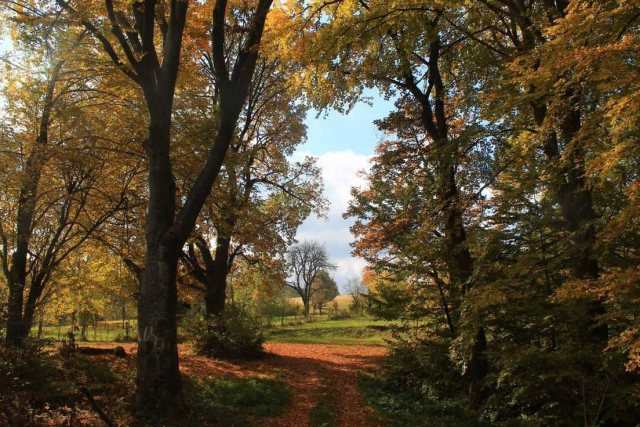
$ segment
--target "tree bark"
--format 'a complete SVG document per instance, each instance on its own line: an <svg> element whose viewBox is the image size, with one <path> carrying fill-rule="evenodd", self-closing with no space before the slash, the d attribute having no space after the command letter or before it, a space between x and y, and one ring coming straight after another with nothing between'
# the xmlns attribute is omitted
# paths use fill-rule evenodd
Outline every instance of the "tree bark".
<svg viewBox="0 0 640 427"><path fill-rule="evenodd" d="M24 297L24 289L25 285L24 281L18 282L13 280L8 283L9 294L8 303L8 313L6 335L6 343L13 345L20 345L25 337L24 333L25 327L24 328L22 313Z"/></svg>
<svg viewBox="0 0 640 427"><path fill-rule="evenodd" d="M178 360L177 341L177 323L176 319L177 301L176 279L177 257L163 241L155 251L149 253L146 259L147 263L141 288L138 306L138 335L137 378L137 406L143 413L159 416L170 415L181 388Z"/></svg>
<svg viewBox="0 0 640 427"><path fill-rule="evenodd" d="M207 267L206 276L206 285L205 304L207 316L215 316L219 315L224 311L226 300L226 295L227 279L229 271L229 267L228 263L230 247L230 238L226 237L218 237L217 242L215 257L212 261L211 265Z"/></svg>
<svg viewBox="0 0 640 427"><path fill-rule="evenodd" d="M180 242L175 235L166 232L174 222L175 208L175 190L169 154L171 115L170 101L164 100L150 89L144 92L149 102L150 123L145 147L147 152L148 166L149 197L146 221L146 256L138 304L137 406L140 410L148 414L167 414L172 410L181 387L177 347L177 293L176 276ZM148 98L156 98L152 105Z"/></svg>

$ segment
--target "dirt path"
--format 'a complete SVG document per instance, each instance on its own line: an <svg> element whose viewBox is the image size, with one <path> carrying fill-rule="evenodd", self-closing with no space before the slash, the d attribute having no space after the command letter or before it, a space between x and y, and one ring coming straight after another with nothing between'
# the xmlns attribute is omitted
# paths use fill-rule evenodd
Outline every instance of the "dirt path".
<svg viewBox="0 0 640 427"><path fill-rule="evenodd" d="M370 420L373 414L370 408L364 406L363 398L359 389L358 370L376 367L387 350L381 347L277 343L267 343L265 348L269 355L263 359L257 361L234 363L212 360L195 356L182 357L181 362L181 370L185 373L199 375L232 375L240 377L248 377L259 376L280 378L288 382L292 392L291 406L281 416L259 419L255 425L261 427L310 427L310 413L316 404L319 394L319 389L323 389L337 408L337 427L375 427Z"/></svg>
<svg viewBox="0 0 640 427"><path fill-rule="evenodd" d="M371 408L365 407L359 387L358 370L374 367L386 352L383 347L346 346L276 343L265 345L268 352L279 355L269 363L289 379L293 394L292 406L280 417L261 420L260 426L283 427L310 426L309 415L316 402L319 387L326 387L332 400L338 407L337 427L367 427L372 426L369 420L372 415Z"/></svg>

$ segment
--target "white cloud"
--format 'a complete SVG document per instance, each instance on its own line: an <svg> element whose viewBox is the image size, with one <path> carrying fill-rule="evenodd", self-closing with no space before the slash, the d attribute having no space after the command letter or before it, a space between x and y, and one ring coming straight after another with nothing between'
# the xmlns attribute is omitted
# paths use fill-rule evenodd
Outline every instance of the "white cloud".
<svg viewBox="0 0 640 427"><path fill-rule="evenodd" d="M365 261L354 257L350 254L351 250L350 243L353 239L348 228L354 223L352 219L344 220L341 215L346 211L351 196L350 192L352 187L362 187L365 183L364 179L358 175L359 170L369 170L369 161L372 156L356 154L352 149L341 151L332 151L318 156L318 165L321 169L324 182L324 195L331 204L325 220L310 216L299 228L297 235L297 240L313 239L325 244L331 260L339 267L332 274L342 291L344 285L349 277L360 276L365 265ZM308 152L298 152L293 156L293 160L300 159L309 154Z"/></svg>

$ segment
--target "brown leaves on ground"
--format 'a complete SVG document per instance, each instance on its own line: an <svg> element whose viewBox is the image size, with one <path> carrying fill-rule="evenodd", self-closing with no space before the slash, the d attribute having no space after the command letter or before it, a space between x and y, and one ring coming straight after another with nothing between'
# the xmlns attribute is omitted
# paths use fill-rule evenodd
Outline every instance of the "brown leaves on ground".
<svg viewBox="0 0 640 427"><path fill-rule="evenodd" d="M254 361L230 362L209 359L204 357L184 354L181 358L181 370L184 374L202 376L268 377L282 379L290 385L293 397L290 407L280 416L258 420L255 424L261 427L301 427L310 425L310 412L316 403L319 388L324 387L329 389L338 408L337 427L363 427L374 426L371 421L373 414L371 408L365 407L359 387L358 371L364 369L373 369L386 353L386 349L381 347L361 346L346 346L311 344L269 343L264 346L268 354L265 358Z"/></svg>
<svg viewBox="0 0 640 427"><path fill-rule="evenodd" d="M195 355L189 346L180 346L180 370L185 375L204 378L236 377L241 378L258 377L279 379L289 384L292 396L289 408L279 416L259 419L254 422L255 427L310 427L310 413L318 401L320 391L329 396L336 409L338 427L375 427L372 409L365 406L359 387L358 371L376 369L387 350L383 347L363 346L348 346L313 344L265 343L266 356L262 359L250 361L224 361ZM127 361L110 356L91 356L94 362L111 364L118 371L133 369L131 356L127 356ZM135 344L123 344L128 355L136 354ZM112 396L99 396L98 400L103 402L108 410L112 408L108 402ZM137 424L130 416L126 418L128 423ZM121 411L116 418L121 421L123 415ZM99 344L95 347L103 347Z"/></svg>
<svg viewBox="0 0 640 427"><path fill-rule="evenodd" d="M280 417L264 420L257 424L261 426L288 427L309 426L309 412L313 408L319 385L327 387L334 396L338 411L337 425L341 427L359 427L372 426L371 419L373 415L371 408L365 407L359 387L358 371L364 369L373 369L386 353L386 349L381 347L355 346L351 347L330 345L274 343L266 345L268 351L280 357L273 359L272 365L273 369L281 369L289 382L292 389L294 398L291 407Z"/></svg>

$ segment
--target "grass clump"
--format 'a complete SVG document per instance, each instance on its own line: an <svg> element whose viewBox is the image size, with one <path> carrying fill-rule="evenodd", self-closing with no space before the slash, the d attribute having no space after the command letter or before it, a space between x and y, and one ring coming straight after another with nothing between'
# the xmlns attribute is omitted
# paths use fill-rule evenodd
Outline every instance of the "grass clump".
<svg viewBox="0 0 640 427"><path fill-rule="evenodd" d="M291 399L291 391L285 382L273 379L257 378L222 378L211 380L189 377L185 385L185 398L187 405L200 421L224 427L240 427L247 426L253 420L264 417L278 415L288 407Z"/></svg>
<svg viewBox="0 0 640 427"><path fill-rule="evenodd" d="M310 413L310 425L313 427L333 427L337 426L338 409L330 394L330 389L327 387L321 387L319 397Z"/></svg>

